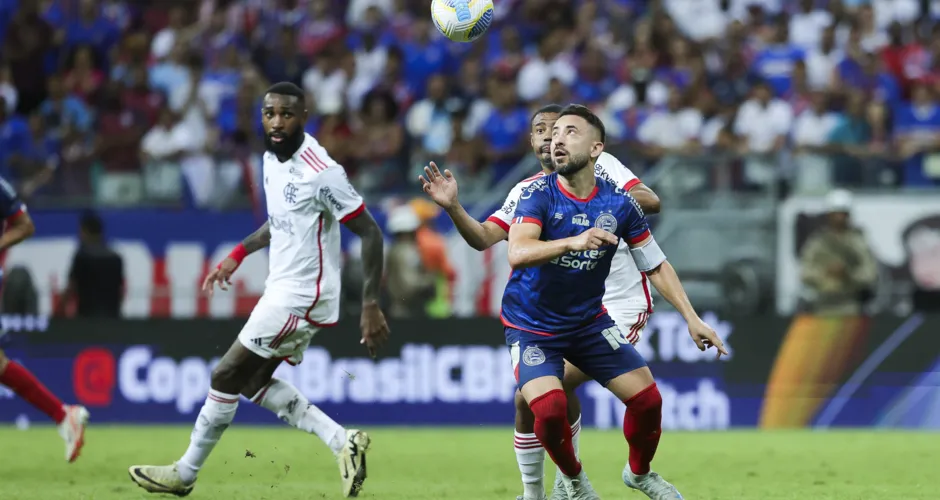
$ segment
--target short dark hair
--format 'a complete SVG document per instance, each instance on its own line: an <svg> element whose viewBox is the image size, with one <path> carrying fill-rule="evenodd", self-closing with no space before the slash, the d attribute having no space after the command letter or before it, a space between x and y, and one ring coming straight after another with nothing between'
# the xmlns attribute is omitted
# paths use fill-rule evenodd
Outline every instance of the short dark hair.
<svg viewBox="0 0 940 500"><path fill-rule="evenodd" d="M104 225L102 220L94 211L85 211L82 215L80 221L80 227L82 230L90 235L97 236L102 236L104 229Z"/></svg>
<svg viewBox="0 0 940 500"><path fill-rule="evenodd" d="M552 104L545 105L540 108L533 113L530 118L530 122L534 120L537 115L546 113L555 114L560 114L563 108L560 105L552 103Z"/></svg>
<svg viewBox="0 0 940 500"><path fill-rule="evenodd" d="M302 102L304 101L305 97L304 91L298 86L291 82L283 81L274 84L266 90L265 95L269 94L273 94L297 97Z"/></svg>
<svg viewBox="0 0 940 500"><path fill-rule="evenodd" d="M559 118L565 116L571 115L580 117L584 119L598 131L601 143L606 143L606 132L605 127L601 119L587 107L579 104L570 104L561 109L559 114Z"/></svg>

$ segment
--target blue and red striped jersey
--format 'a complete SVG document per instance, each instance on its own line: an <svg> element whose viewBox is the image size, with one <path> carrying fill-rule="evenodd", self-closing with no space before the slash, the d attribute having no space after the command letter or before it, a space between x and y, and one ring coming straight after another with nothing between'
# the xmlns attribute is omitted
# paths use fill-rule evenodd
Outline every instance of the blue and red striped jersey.
<svg viewBox="0 0 940 500"><path fill-rule="evenodd" d="M605 290L605 283L617 245L612 245L598 250L570 252L540 266L513 270L503 296L501 317L504 325L521 330L544 334L568 333L596 326L596 320L602 317L607 318L602 302ZM603 229L629 242L641 242L651 234L644 212L634 198L621 188L598 177L592 194L584 199L577 198L563 187L557 174L552 174L535 181L523 190L512 223L534 223L542 227L540 240L547 241L559 240L580 234L592 227Z"/></svg>

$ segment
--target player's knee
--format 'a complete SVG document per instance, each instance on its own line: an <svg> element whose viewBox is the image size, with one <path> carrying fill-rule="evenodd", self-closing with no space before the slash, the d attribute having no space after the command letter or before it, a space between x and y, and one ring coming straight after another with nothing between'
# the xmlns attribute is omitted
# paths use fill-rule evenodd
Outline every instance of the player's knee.
<svg viewBox="0 0 940 500"><path fill-rule="evenodd" d="M567 418L567 399L564 392L559 389L555 389L532 400L529 405L536 419L547 423L552 422L564 422Z"/></svg>
<svg viewBox="0 0 940 500"><path fill-rule="evenodd" d="M228 393L236 392L241 394L241 390L232 390L237 374L236 366L221 361L212 371L211 376L211 386L213 389L222 391Z"/></svg>
<svg viewBox="0 0 940 500"><path fill-rule="evenodd" d="M663 403L662 396L655 382L625 402L628 411L636 413L652 412L656 413L661 412Z"/></svg>

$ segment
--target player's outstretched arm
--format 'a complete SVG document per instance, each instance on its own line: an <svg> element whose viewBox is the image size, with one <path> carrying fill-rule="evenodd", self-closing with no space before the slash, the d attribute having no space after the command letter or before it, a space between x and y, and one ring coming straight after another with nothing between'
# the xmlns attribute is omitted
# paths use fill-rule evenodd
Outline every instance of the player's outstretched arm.
<svg viewBox="0 0 940 500"><path fill-rule="evenodd" d="M480 223L469 214L460 203L458 197L458 188L456 180L452 173L445 169L443 175L434 161L424 168L425 175L419 176L419 181L425 193L447 213L454 223L456 228L465 241L474 249L481 251L491 247L498 242L506 239L507 231L495 223L488 221Z"/></svg>
<svg viewBox="0 0 940 500"><path fill-rule="evenodd" d="M270 245L271 236L269 222L265 222L260 228L240 242L218 266L207 275L203 283L203 289L211 298L216 284L225 292L231 284L231 277L245 257Z"/></svg>
<svg viewBox="0 0 940 500"><path fill-rule="evenodd" d="M380 286L383 275L384 261L384 239L380 228L369 211L365 209L358 215L346 221L344 225L361 238L361 255L364 276L362 313L361 318L362 339L360 343L366 345L370 354L374 358L379 347L386 342L389 332L389 328L379 305Z"/></svg>
<svg viewBox="0 0 940 500"><path fill-rule="evenodd" d="M35 232L35 226L27 211L23 210L14 215L6 220L7 225L0 239L0 251L3 251L31 237Z"/></svg>
<svg viewBox="0 0 940 500"><path fill-rule="evenodd" d="M660 197L650 188L641 182L636 184L628 191L637 201L646 214L656 214L660 213L661 207Z"/></svg>
<svg viewBox="0 0 940 500"><path fill-rule="evenodd" d="M524 217L521 222L514 223L511 227L509 233L509 263L513 269L539 266L548 262L569 252L577 252L589 250L597 250L605 246L618 244L620 238L608 232L597 228L591 228L577 236L558 240L546 241L540 240L541 230L540 223L527 221Z"/></svg>

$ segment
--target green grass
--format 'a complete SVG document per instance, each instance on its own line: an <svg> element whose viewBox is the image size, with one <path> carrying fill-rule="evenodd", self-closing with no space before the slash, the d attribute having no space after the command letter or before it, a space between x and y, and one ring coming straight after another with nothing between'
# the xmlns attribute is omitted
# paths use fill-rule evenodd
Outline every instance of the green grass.
<svg viewBox="0 0 940 500"><path fill-rule="evenodd" d="M936 499L940 485L940 433L791 431L785 432L665 433L653 467L676 485L688 500L777 499L847 500ZM52 427L38 427L25 431L0 426L0 497L4 500L126 500L151 498L129 481L126 470L132 464L164 464L178 458L188 442L189 427L97 427L88 429L86 450L75 464L64 463L62 443ZM512 432L509 428L409 429L370 429L374 443L369 458L369 477L360 498L382 500L512 500L522 491L512 448ZM208 462L190 499L259 500L338 499L339 475L334 460L316 438L288 428L231 427ZM602 498L641 500L641 494L628 491L619 479L627 454L621 433L585 430L581 439L582 458L590 478ZM546 467L549 486L555 469L549 460ZM256 457L245 457L249 449Z"/></svg>

